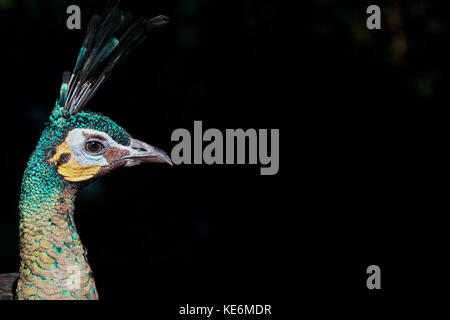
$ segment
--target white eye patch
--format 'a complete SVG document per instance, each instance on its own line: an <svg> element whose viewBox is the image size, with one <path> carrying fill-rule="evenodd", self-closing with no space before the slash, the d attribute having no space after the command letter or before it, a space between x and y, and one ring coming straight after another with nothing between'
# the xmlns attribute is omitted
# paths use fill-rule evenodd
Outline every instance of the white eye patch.
<svg viewBox="0 0 450 320"><path fill-rule="evenodd" d="M107 160L101 154L95 155L97 154L88 153L85 148L86 142L94 140L99 142L107 149L116 147L121 148L122 146L115 141L107 134L103 132L91 129L76 128L70 131L67 136L66 141L70 148L73 156L77 162L84 166L104 166L108 164Z"/></svg>

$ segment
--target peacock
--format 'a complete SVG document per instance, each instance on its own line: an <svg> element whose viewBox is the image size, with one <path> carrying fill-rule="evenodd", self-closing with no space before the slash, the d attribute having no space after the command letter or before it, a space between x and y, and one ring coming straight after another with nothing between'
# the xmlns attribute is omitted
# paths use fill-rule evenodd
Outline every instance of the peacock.
<svg viewBox="0 0 450 320"><path fill-rule="evenodd" d="M106 116L88 110L84 108L98 89L110 75L113 69L123 61L126 56L146 38L149 30L166 25L169 19L162 15L149 19L134 19L132 15L119 9L117 1L108 7L103 15L94 15L88 25L87 32L72 72L64 71L58 99L37 145L28 162L23 177L19 204L20 218L20 255L21 261L19 273L13 273L0 275L0 299L47 300L95 300L99 298L93 275L86 257L86 251L81 241L74 222L74 203L77 192L91 181L121 167L129 167L148 162L158 162L172 164L170 157L163 151L146 143L133 138L128 132Z"/></svg>

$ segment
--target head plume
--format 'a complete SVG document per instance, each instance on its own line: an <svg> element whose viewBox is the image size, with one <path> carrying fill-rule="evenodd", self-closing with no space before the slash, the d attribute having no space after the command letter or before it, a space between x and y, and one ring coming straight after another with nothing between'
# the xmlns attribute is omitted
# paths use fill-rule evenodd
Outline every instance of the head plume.
<svg viewBox="0 0 450 320"><path fill-rule="evenodd" d="M132 50L142 43L150 30L167 24L168 18L162 15L149 19L140 18L135 20L130 13L125 13L118 8L119 0L109 7L103 16L94 15L89 23L86 36L78 55L75 66L72 72L64 71L59 97L50 118L50 123L57 123L65 118L72 117L84 107L111 73L114 68L121 63Z"/></svg>

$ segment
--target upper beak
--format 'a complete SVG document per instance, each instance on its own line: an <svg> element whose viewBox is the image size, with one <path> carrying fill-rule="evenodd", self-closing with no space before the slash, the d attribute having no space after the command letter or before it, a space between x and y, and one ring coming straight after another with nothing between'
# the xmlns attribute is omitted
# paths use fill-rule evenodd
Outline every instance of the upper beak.
<svg viewBox="0 0 450 320"><path fill-rule="evenodd" d="M127 160L125 166L128 167L134 166L146 162L157 162L161 163L165 162L171 165L173 165L170 157L162 150L158 148L152 146L144 142L131 138L131 142L127 149L131 152L122 158Z"/></svg>

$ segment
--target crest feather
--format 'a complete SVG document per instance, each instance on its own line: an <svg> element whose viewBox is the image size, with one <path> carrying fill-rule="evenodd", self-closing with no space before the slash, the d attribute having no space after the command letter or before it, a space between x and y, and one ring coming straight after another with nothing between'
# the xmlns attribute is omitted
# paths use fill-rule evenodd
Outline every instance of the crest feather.
<svg viewBox="0 0 450 320"><path fill-rule="evenodd" d="M130 13L125 13L118 8L119 1L117 1L107 11L103 16L98 15L94 15L91 19L87 29L87 33L80 50L72 73L65 71L63 77L58 104L62 107L70 114L78 112L90 99L95 93L100 86L108 77L114 68L122 62L126 56L146 38L149 30L166 25L169 19L165 16L160 15L151 19L146 19L140 18L135 21Z"/></svg>

